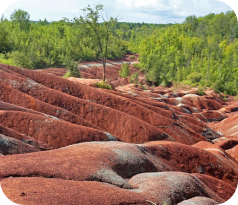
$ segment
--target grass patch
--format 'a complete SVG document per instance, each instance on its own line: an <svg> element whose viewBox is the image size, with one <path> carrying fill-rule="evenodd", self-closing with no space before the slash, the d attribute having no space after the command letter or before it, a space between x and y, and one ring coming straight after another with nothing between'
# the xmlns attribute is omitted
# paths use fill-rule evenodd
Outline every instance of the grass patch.
<svg viewBox="0 0 238 205"><path fill-rule="evenodd" d="M73 72L69 70L68 70L64 76L62 77L64 78L73 77L80 78L81 76L78 70L76 70Z"/></svg>
<svg viewBox="0 0 238 205"><path fill-rule="evenodd" d="M105 81L102 81L95 83L95 87L105 89L113 90L111 85L106 83Z"/></svg>

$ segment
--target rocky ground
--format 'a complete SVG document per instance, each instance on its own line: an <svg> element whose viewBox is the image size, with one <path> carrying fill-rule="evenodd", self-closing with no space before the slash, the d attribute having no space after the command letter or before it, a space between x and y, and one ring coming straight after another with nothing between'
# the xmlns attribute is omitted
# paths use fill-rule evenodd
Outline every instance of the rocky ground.
<svg viewBox="0 0 238 205"><path fill-rule="evenodd" d="M78 66L83 78L79 79L72 78L66 79L62 78L67 69L48 69L36 71L0 64L0 179L2 188L7 197L16 203L29 205L68 204L151 204L151 202L158 204L201 205L211 205L225 202L234 194L238 180L238 101L228 95L227 100L210 89L205 90L206 95L199 96L196 88L185 87L181 85L177 85L170 88L158 87L152 87L129 84L129 79L119 78L120 64L110 64L107 69L107 81L116 89L112 90L99 89L92 86L102 77L102 68L96 62ZM132 64L137 59L126 58L120 62L131 62L130 67L133 74L137 71ZM139 82L144 83L144 75L139 71Z"/></svg>

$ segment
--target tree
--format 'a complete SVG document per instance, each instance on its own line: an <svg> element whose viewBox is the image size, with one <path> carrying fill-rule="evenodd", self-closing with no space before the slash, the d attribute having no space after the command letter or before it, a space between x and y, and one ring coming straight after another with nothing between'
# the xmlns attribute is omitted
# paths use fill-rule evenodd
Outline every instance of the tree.
<svg viewBox="0 0 238 205"><path fill-rule="evenodd" d="M198 24L198 20L196 16L195 15L191 15L187 17L186 18L184 22L186 25L187 23L188 28L191 30L195 31L196 27L197 29Z"/></svg>
<svg viewBox="0 0 238 205"><path fill-rule="evenodd" d="M85 28L85 33L87 36L91 36L92 39L98 47L100 52L100 57L102 58L103 66L103 81L105 81L105 75L106 63L108 56L108 48L110 45L110 37L111 37L113 33L113 29L117 23L117 19L112 17L109 18L109 20L106 20L103 15L99 13L103 11L103 5L99 4L95 6L95 10L94 10L89 6L83 9L85 15L80 17L79 19L76 19L76 21L83 25L84 30ZM101 16L103 21L101 24L99 21Z"/></svg>
<svg viewBox="0 0 238 205"><path fill-rule="evenodd" d="M9 38L9 34L6 30L4 25L4 21L3 17L4 19L3 15L0 19L0 53L4 53L6 57L6 53L10 51L11 51L11 46Z"/></svg>
<svg viewBox="0 0 238 205"><path fill-rule="evenodd" d="M16 10L11 14L10 18L12 22L17 23L20 25L20 29L23 30L28 30L30 26L30 20L29 22L30 17L29 13L23 10L19 9L17 10Z"/></svg>

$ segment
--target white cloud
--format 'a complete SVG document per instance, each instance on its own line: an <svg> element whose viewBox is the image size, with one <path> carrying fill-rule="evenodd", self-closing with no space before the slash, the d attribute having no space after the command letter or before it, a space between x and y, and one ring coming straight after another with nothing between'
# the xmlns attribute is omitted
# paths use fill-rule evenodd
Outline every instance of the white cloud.
<svg viewBox="0 0 238 205"><path fill-rule="evenodd" d="M233 9L226 4L217 0L140 0L136 1L132 0L117 0L118 4L119 5L120 5L126 9L132 11L138 11L138 10L142 13L150 13L154 15L155 12L159 17L159 15L163 16L164 12L170 13L171 17L179 16L184 18L189 15L203 16L208 14L211 13L218 13L225 12Z"/></svg>
<svg viewBox="0 0 238 205"><path fill-rule="evenodd" d="M133 22L162 23L168 23L181 22L189 15L203 16L212 13L218 13L225 12L232 9L226 4L217 0L136 0L138 1L132 0L50 0L19 0L8 7L8 9L4 12L5 16L9 18L10 14L16 9L22 9L26 11L30 14L32 20L37 20L46 18L48 21L55 20L59 20L65 17L71 19L76 16L79 16L81 12L81 9L89 5L93 6L97 4L103 4L106 10L113 16L119 16L120 21Z"/></svg>

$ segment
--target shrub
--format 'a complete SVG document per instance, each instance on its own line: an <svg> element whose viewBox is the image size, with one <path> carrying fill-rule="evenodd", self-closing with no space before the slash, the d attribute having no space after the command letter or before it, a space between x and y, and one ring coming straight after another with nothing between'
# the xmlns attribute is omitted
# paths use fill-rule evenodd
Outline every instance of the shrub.
<svg viewBox="0 0 238 205"><path fill-rule="evenodd" d="M118 71L120 76L124 78L127 78L130 74L129 64L124 64L124 62L121 66L121 70L119 71Z"/></svg>
<svg viewBox="0 0 238 205"><path fill-rule="evenodd" d="M202 96L205 95L204 88L201 86L200 85L197 91L198 95Z"/></svg>
<svg viewBox="0 0 238 205"><path fill-rule="evenodd" d="M80 73L77 67L78 66L78 62L76 61L70 60L66 60L66 61L65 63L68 70L68 71L64 76L64 78L71 77L79 77L77 78L81 77Z"/></svg>
<svg viewBox="0 0 238 205"><path fill-rule="evenodd" d="M191 74L187 76L187 80L188 80L192 83L199 83L203 77L204 76L200 73L194 73L196 72L192 73Z"/></svg>
<svg viewBox="0 0 238 205"><path fill-rule="evenodd" d="M220 98L224 101L227 101L227 95L225 91L222 95L222 93L219 94Z"/></svg>
<svg viewBox="0 0 238 205"><path fill-rule="evenodd" d="M217 92L218 93L222 92L224 90L224 86L223 82L219 81L217 81L213 83L211 87L211 88Z"/></svg>
<svg viewBox="0 0 238 205"><path fill-rule="evenodd" d="M133 67L141 70L142 72L144 69L144 68L141 63L135 63L134 62Z"/></svg>
<svg viewBox="0 0 238 205"><path fill-rule="evenodd" d="M135 72L135 73L131 75L130 79L130 83L137 83L138 81L138 72Z"/></svg>
<svg viewBox="0 0 238 205"><path fill-rule="evenodd" d="M9 55L10 60L11 58L13 63L13 64L19 67L31 69L34 69L34 63L31 58L22 52L16 51L15 51L13 52Z"/></svg>
<svg viewBox="0 0 238 205"><path fill-rule="evenodd" d="M99 88L112 90L112 87L109 83L108 85L105 81L101 81L96 83L95 82L95 87Z"/></svg>

